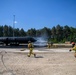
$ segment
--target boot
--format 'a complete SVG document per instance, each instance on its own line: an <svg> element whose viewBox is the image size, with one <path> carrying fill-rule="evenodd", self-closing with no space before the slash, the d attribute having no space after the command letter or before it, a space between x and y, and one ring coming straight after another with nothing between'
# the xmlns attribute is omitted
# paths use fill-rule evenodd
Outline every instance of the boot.
<svg viewBox="0 0 76 75"><path fill-rule="evenodd" d="M26 56L30 57L30 55L28 55Z"/></svg>
<svg viewBox="0 0 76 75"><path fill-rule="evenodd" d="M35 59L36 58L36 54L34 54Z"/></svg>

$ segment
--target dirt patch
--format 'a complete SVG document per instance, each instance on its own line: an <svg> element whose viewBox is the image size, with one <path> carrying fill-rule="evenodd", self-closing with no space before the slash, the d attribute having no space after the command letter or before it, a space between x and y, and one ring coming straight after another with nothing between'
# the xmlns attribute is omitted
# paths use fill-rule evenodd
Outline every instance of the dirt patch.
<svg viewBox="0 0 76 75"><path fill-rule="evenodd" d="M8 53L10 52L6 53L3 55L3 58L3 63L1 59L0 60L0 75L76 75L76 58L74 57L74 53L72 52L57 52L39 53L41 54L37 53L37 58L32 57L34 56L28 57L27 58L27 54L23 53ZM1 58L2 58L2 56L0 53L0 59Z"/></svg>

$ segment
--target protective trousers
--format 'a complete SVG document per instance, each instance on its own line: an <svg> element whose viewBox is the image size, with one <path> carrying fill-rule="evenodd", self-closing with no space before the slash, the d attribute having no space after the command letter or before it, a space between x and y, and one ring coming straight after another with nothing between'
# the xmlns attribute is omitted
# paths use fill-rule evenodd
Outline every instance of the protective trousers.
<svg viewBox="0 0 76 75"><path fill-rule="evenodd" d="M30 58L31 54L35 55L33 52L33 48L29 48L30 51L29 51L28 55Z"/></svg>

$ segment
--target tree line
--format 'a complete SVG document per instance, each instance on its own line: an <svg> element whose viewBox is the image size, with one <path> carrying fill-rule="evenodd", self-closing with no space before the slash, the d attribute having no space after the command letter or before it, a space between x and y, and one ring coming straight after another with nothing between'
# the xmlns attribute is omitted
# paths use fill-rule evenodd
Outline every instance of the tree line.
<svg viewBox="0 0 76 75"><path fill-rule="evenodd" d="M71 41L75 41L76 43L76 28L72 27L67 26L69 25L61 26L59 24L56 26L54 26L51 28L44 27L44 28L36 30L35 28L28 29L27 31L24 31L23 27L22 29L16 28L14 29L10 26L6 25L2 26L4 25L0 25L0 37L14 37L12 36L19 37L29 36L36 37L43 37L48 38L48 41L52 41L56 43L60 42ZM14 35L13 36L13 34L14 34Z"/></svg>

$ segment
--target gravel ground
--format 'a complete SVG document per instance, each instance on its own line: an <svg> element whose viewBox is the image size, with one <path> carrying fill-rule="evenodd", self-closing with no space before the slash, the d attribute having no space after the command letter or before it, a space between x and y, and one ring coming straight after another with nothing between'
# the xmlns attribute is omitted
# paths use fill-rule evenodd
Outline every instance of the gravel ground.
<svg viewBox="0 0 76 75"><path fill-rule="evenodd" d="M36 55L37 55L35 59L33 56L33 54L31 57L27 57L27 53L13 52L8 52L6 53L0 53L0 75L76 75L76 58L74 56L74 52L50 52L40 53L36 53Z"/></svg>

